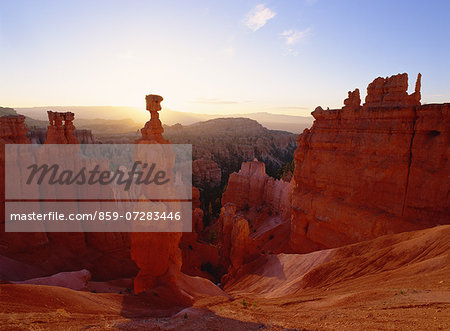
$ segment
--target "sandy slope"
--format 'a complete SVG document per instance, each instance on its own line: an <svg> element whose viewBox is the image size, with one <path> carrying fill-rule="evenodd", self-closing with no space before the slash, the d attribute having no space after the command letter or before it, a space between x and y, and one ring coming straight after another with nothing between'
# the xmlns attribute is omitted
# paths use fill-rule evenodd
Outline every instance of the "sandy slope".
<svg viewBox="0 0 450 331"><path fill-rule="evenodd" d="M243 330L297 328L328 330L339 329L435 330L447 329L450 324L450 226L440 226L426 230L385 236L369 241L334 249L301 255L283 254L268 256L242 268L240 278L227 285L226 291L233 297L229 297L202 280L185 278L179 282L196 301L192 308L168 307L164 291L138 296L104 293L79 292L63 288L49 286L0 284L0 328L5 330L29 328L74 329L102 329L109 328L125 330L142 329L188 329Z"/></svg>

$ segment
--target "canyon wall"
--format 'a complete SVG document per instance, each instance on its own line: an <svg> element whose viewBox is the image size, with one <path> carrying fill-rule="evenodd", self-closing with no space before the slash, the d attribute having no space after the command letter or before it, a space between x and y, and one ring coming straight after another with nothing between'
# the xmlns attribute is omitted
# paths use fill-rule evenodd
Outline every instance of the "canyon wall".
<svg viewBox="0 0 450 331"><path fill-rule="evenodd" d="M407 73L386 78L377 78L368 87L364 106L360 105L359 89L350 93L341 109L324 110L319 106L312 114L315 119L312 129L306 129L298 138L298 147L294 155L295 164L290 243L291 248L298 252L306 252L322 248L335 247L377 237L382 235L450 223L449 174L450 104L440 104L420 105L420 73L416 83L415 92L407 95L408 79Z"/></svg>
<svg viewBox="0 0 450 331"><path fill-rule="evenodd" d="M277 180L267 175L265 168L265 164L256 160L242 163L241 168L237 173L235 172L230 175L227 187L222 197L222 205L224 206L229 203L236 205L237 210L264 209L272 215L278 214L281 219L290 219L290 195L291 191L289 183L282 180Z"/></svg>
<svg viewBox="0 0 450 331"><path fill-rule="evenodd" d="M182 266L181 271L187 275L198 276L209 279L216 282L220 279L221 270L219 265L218 250L216 246L208 242L202 233L203 229L203 211L200 207L200 191L195 187L192 188L192 207L193 211L192 218L192 232L183 232L179 247L180 247L182 254Z"/></svg>
<svg viewBox="0 0 450 331"><path fill-rule="evenodd" d="M227 275L222 278L222 283L226 283L230 279L240 266L249 262L264 254L285 251L286 239L289 235L290 215L290 198L293 185L282 180L276 180L266 174L264 162L255 161L243 162L240 171L230 174L227 188L222 197L222 208L218 223L219 227L218 238L219 260L221 266Z"/></svg>

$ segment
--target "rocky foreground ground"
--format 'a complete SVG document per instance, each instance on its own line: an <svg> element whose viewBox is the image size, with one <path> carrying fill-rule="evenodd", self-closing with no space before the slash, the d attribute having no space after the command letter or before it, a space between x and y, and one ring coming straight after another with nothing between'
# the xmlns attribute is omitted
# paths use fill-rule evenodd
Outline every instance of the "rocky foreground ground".
<svg viewBox="0 0 450 331"><path fill-rule="evenodd" d="M450 226L438 226L431 229L385 236L373 240L347 246L305 254L281 254L264 257L246 267L245 272L222 291L213 284L202 279L183 275L179 281L179 286L196 299L191 307L170 307L170 295L159 289L135 296L119 292L126 290L117 285L90 282L84 292L53 286L6 284L0 285L0 330L27 329L82 329L101 330L108 328L119 330L147 329L152 330L196 330L200 329L223 330L256 330L309 329L332 330L338 329L419 330L446 330L450 324ZM93 293L97 291L116 293Z"/></svg>

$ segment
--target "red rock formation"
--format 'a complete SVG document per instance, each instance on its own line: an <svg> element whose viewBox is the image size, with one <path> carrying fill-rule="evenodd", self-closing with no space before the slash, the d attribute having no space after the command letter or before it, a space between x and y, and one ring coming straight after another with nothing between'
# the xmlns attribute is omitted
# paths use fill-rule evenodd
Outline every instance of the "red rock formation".
<svg viewBox="0 0 450 331"><path fill-rule="evenodd" d="M0 255L6 255L13 258L18 252L26 252L25 255L31 255L30 248L35 250L35 254L39 256L43 251L42 247L46 245L48 241L44 233L5 233L5 148L5 144L26 144L30 142L26 135L28 131L24 123L25 117L21 115L0 116L0 204ZM5 259L21 266L16 269L25 270L24 274L29 275L26 268L23 264L17 263L11 259ZM7 268L13 269L10 264L1 263L0 269ZM39 275L39 271L34 271L32 276ZM42 261L37 256L38 263ZM19 276L16 271L13 276ZM4 269L0 274L6 273Z"/></svg>
<svg viewBox="0 0 450 331"><path fill-rule="evenodd" d="M187 232L183 233L180 243L180 248L182 252L182 266L181 271L187 275L196 276L200 276L212 280L217 281L215 272L213 272L219 268L219 260L217 247L200 239L199 236L203 229L203 212L200 208L200 197L199 190L193 186L192 193L192 206L193 210L192 217L192 232Z"/></svg>
<svg viewBox="0 0 450 331"><path fill-rule="evenodd" d="M73 124L74 117L74 113L68 112L66 112L64 118L65 123L64 126L64 133L68 144L78 144L79 142L75 136L74 138L75 127Z"/></svg>
<svg viewBox="0 0 450 331"><path fill-rule="evenodd" d="M130 256L130 240L128 234L116 233L47 233L43 232L33 233L5 233L4 228L4 206L5 192L4 187L5 143L30 143L27 133L27 129L24 123L25 117L21 115L17 116L6 116L0 118L0 184L1 188L0 233L0 254L13 260L20 261L24 271L22 274L18 271L13 274L12 280L22 280L27 278L29 273L25 271L29 268L35 270L32 276L43 276L62 271L70 271L85 268L91 271L95 279L105 279L129 277L136 273L136 267ZM66 131L56 130L55 120L52 114L53 123L49 124L54 133L59 131L59 135L52 135L58 141L62 141L61 137L75 144L75 140L71 140L73 113L62 113L58 115L60 121L66 117ZM55 199L55 192L51 190L42 190L42 198ZM91 192L85 198L97 199L101 192ZM104 191L101 196L107 196ZM64 129L61 122L60 128Z"/></svg>
<svg viewBox="0 0 450 331"><path fill-rule="evenodd" d="M29 139L26 137L28 130L24 122L26 117L22 115L11 115L9 116L4 116L0 117L0 144L10 143L25 144L29 143Z"/></svg>
<svg viewBox="0 0 450 331"><path fill-rule="evenodd" d="M242 163L256 158L264 162L269 173L273 173L291 159L296 147L296 139L298 135L292 134L287 132L268 130L255 121L247 118L218 118L211 120L177 128L165 127L164 136L173 143L192 143L192 150L193 160L208 159L216 163L221 170L221 178L227 178L233 171L239 171ZM204 186L200 186L194 171L193 180L199 189L208 188L206 181ZM218 178L219 173L215 170L216 174L212 177ZM193 170L195 171L196 161L194 161Z"/></svg>
<svg viewBox="0 0 450 331"><path fill-rule="evenodd" d="M3 227L0 234L0 255L4 255L29 264L39 266L36 276L52 274L61 271L68 271L85 268L91 271L94 279L101 280L134 276L138 270L131 258L131 254L141 269L135 284L137 292L156 286L167 284L174 285L181 268L181 255L178 245L182 233L150 233L136 234L133 238L133 252L130 254L131 238L129 233L23 233L17 234L4 232ZM73 143L73 113L49 113L50 122L47 143ZM26 128L23 124L24 117L20 116L16 118L1 118L1 124L2 142L15 143L26 141ZM154 132L144 131L144 137L137 143L169 143L161 137L161 130L156 129ZM105 198L106 192L79 192L83 198L97 199L100 195ZM201 209L195 209L194 227L201 228ZM42 198L54 198L55 191L44 190ZM152 119L146 126L152 128L154 123L158 123L153 112ZM2 145L2 174L4 171L4 145ZM27 275L20 276L18 273L15 280L20 280ZM147 100L150 104L154 101L148 95ZM4 189L2 190L2 202L4 202ZM2 204L2 215L4 215L4 203ZM1 177L4 184L4 173ZM61 123L65 119L65 126Z"/></svg>
<svg viewBox="0 0 450 331"><path fill-rule="evenodd" d="M200 233L203 229L203 212L201 208L199 207L201 206L200 199L200 194L199 190L195 187L192 187L192 207L193 211L192 228L192 233Z"/></svg>
<svg viewBox="0 0 450 331"><path fill-rule="evenodd" d="M225 205L222 208L219 220L219 244L220 262L229 275L222 280L222 283L226 282L233 273L242 265L254 259L259 256L259 253L255 241L250 238L250 228L247 220L241 216L236 216L236 206L230 203Z"/></svg>
<svg viewBox="0 0 450 331"><path fill-rule="evenodd" d="M222 197L222 207L229 203L234 204L238 210L246 210L254 208L266 208L273 215L280 215L283 220L290 218L290 184L282 180L276 180L268 176L265 171L265 163L256 161L243 162L239 173L232 173L229 178L227 188Z"/></svg>
<svg viewBox="0 0 450 331"><path fill-rule="evenodd" d="M265 164L256 160L242 163L240 172L231 174L228 183L227 188L222 197L222 208L219 220L218 246L219 250L220 264L227 274L222 278L222 283L226 283L230 279L240 266L253 260L262 254L285 251L286 242L285 238L289 236L290 218L290 197L293 186L287 182L269 177L265 172Z"/></svg>
<svg viewBox="0 0 450 331"><path fill-rule="evenodd" d="M319 107L312 113L315 121L311 129L307 129L298 137L298 147L295 153L295 186L292 198L292 216L290 246L298 252L308 252L319 248L334 247L370 239L386 234L412 230L440 224L450 223L450 203L448 197L449 175L450 104L420 105L420 73L416 85L416 90L412 95L407 94L407 74L403 74L385 78L377 78L368 86L366 102L362 107L358 105L358 96L350 93L343 109L325 110Z"/></svg>
<svg viewBox="0 0 450 331"><path fill-rule="evenodd" d="M348 94L348 98L344 100L344 105L343 109L348 109L359 108L361 104L359 89L355 89L353 92L349 91Z"/></svg>
<svg viewBox="0 0 450 331"><path fill-rule="evenodd" d="M134 142L137 144L146 143L155 143L166 144L170 142L164 139L162 135L164 129L161 122L159 118L159 114L158 112L162 109L160 104L163 100L162 96L156 95L146 95L146 108L150 113L151 117L150 119L141 130L142 137Z"/></svg>
<svg viewBox="0 0 450 331"><path fill-rule="evenodd" d="M165 232L155 233L145 233L133 232L131 235L131 256L140 270L134 280L134 292L138 293L161 286L167 287L173 291L172 295L180 301L187 304L190 300L177 289L176 283L180 273L182 262L182 256L179 248L179 244L182 234ZM147 110L151 113L151 118L141 130L142 137L134 142L137 144L170 144L162 136L163 129L157 112L161 110L160 102L164 99L160 96L156 95L146 95ZM144 190L142 198L146 198Z"/></svg>
<svg viewBox="0 0 450 331"><path fill-rule="evenodd" d="M216 162L210 159L200 158L192 162L192 176L193 184L197 187L202 187L206 186L211 187L218 187L221 182L221 170Z"/></svg>
<svg viewBox="0 0 450 331"><path fill-rule="evenodd" d="M408 95L407 91L408 87L408 75L405 73L384 78L378 77L367 87L367 95L365 101L364 107L368 108L375 107L387 107L410 106L416 106L420 105L420 86L421 74L418 75L414 94Z"/></svg>
<svg viewBox="0 0 450 331"><path fill-rule="evenodd" d="M79 144L78 140L73 135L75 128L73 124L74 117L74 113L68 112L63 113L59 112L47 111L50 125L49 124L47 131L47 138L44 144Z"/></svg>

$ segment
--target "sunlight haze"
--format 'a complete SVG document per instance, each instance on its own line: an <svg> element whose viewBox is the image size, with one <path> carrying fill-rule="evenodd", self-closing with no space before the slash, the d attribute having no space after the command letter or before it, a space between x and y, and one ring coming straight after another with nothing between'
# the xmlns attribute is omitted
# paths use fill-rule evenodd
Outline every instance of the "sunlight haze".
<svg viewBox="0 0 450 331"><path fill-rule="evenodd" d="M11 107L56 106L124 106L145 108L144 94L161 94L164 98L163 106L176 111L223 114L262 112L306 116L318 105L334 108L340 107L349 90L359 87L364 98L366 85L375 77L408 72L410 91L418 71L423 74L422 89L423 102L443 102L449 99L450 70L448 62L449 43L445 43L450 24L447 16L450 8L447 1L259 1L170 1L166 2L144 1L30 1L19 0L0 2L0 105Z"/></svg>

